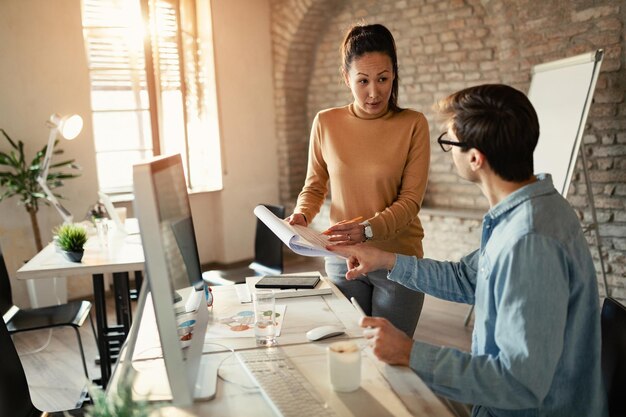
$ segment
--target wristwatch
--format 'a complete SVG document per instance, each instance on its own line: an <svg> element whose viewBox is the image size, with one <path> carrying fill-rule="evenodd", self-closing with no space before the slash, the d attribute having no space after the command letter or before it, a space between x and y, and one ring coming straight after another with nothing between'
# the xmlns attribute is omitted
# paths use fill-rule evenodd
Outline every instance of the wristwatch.
<svg viewBox="0 0 626 417"><path fill-rule="evenodd" d="M364 230L365 240L367 241L372 239L373 237L373 232L370 223L367 221L364 222L360 224L364 226Z"/></svg>

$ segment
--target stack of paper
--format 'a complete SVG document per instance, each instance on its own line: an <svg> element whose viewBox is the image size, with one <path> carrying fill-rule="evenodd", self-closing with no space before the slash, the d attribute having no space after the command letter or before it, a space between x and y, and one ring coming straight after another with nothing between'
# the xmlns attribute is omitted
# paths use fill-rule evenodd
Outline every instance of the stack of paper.
<svg viewBox="0 0 626 417"><path fill-rule="evenodd" d="M338 256L324 248L330 243L327 236L307 227L296 225L290 225L283 219L279 218L263 205L258 205L254 210L254 214L288 247L295 253L306 256Z"/></svg>

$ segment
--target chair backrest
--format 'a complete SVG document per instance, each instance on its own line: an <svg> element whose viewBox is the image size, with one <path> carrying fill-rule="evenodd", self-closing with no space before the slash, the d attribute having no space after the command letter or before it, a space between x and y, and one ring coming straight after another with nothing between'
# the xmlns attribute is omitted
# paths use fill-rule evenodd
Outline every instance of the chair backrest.
<svg viewBox="0 0 626 417"><path fill-rule="evenodd" d="M30 396L28 384L23 367L10 335L4 322L0 320L0 351L2 355L0 362L0 416L9 416L22 417L40 415L41 411L37 410L34 406Z"/></svg>
<svg viewBox="0 0 626 417"><path fill-rule="evenodd" d="M254 262L263 266L282 273L283 271L283 243L263 222L257 219L255 238L255 257ZM285 207L266 204L262 204L267 208L275 215L282 219L285 217Z"/></svg>
<svg viewBox="0 0 626 417"><path fill-rule="evenodd" d="M603 377L608 396L609 412L609 416L626 416L626 307L612 298L608 297L604 301L601 316L602 338L602 367Z"/></svg>
<svg viewBox="0 0 626 417"><path fill-rule="evenodd" d="M0 247L0 314L4 315L13 305L11 287L9 275L6 266L2 252Z"/></svg>

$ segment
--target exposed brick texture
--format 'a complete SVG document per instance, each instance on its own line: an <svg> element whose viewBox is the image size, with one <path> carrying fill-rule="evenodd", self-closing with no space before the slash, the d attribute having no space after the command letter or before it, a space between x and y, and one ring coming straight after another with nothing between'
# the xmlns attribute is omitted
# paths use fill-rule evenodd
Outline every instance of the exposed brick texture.
<svg viewBox="0 0 626 417"><path fill-rule="evenodd" d="M496 82L507 83L527 93L530 82L530 69L534 65L603 48L606 53L584 133L585 151L597 213L604 259L611 295L626 301L626 210L626 57L626 3L612 0L311 0L272 0L272 23L276 107L281 176L280 195L283 204L292 207L304 181L310 125L316 112L327 107L345 105L351 101L351 95L341 80L339 47L346 29L358 21L385 24L395 36L399 53L400 105L422 111L429 120L433 141L441 130L431 106L439 99L459 89L478 84ZM478 245L476 230L480 220L457 213L465 209L488 209L487 202L478 189L457 176L450 158L433 143L429 183L423 207L434 209L455 209L447 214L422 214L426 232L425 249L427 256L439 259L455 259ZM584 226L590 225L591 216L580 154L568 196ZM597 248L593 246L591 251L595 258L601 294L604 294ZM449 225L459 226L459 233L442 230ZM595 245L595 234L588 231L589 243Z"/></svg>

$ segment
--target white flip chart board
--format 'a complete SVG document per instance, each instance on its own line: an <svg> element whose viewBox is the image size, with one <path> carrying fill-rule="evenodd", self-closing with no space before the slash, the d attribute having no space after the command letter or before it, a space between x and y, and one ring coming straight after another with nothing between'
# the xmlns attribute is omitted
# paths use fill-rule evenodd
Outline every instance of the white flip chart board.
<svg viewBox="0 0 626 417"><path fill-rule="evenodd" d="M574 169L588 113L603 57L603 50L598 50L593 52L535 66L532 70L532 79L528 96L538 115L540 128L540 137L534 153L534 173L551 173L556 190L566 197Z"/></svg>

